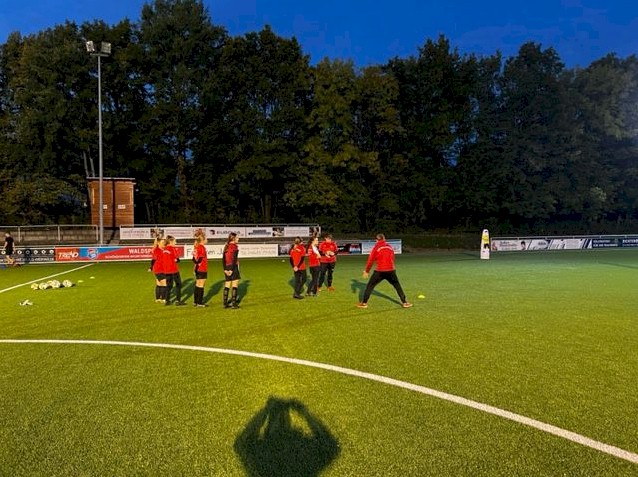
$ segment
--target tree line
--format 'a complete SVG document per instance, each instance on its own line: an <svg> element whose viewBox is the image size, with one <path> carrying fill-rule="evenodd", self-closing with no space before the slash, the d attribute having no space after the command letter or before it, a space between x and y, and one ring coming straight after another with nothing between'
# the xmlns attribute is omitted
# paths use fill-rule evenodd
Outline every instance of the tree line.
<svg viewBox="0 0 638 477"><path fill-rule="evenodd" d="M155 0L143 6L139 21L124 20L111 26L97 20L79 25L69 22L24 37L14 32L0 48L0 224L88 223L86 177L96 176L98 149L97 60L84 51L86 40L111 42L113 55L101 61L105 177L130 177L136 179L136 223L231 223L316 222L342 233L473 229L486 227L499 232L572 233L635 232L638 218L638 61L634 55L621 60L613 52L583 68L566 68L555 50L532 42L522 44L516 57L461 55L444 36L426 40L414 56L390 59L386 64L357 68L351 61L325 59L312 66L296 39L279 37L270 28L231 37L223 27L214 24L201 0Z"/></svg>

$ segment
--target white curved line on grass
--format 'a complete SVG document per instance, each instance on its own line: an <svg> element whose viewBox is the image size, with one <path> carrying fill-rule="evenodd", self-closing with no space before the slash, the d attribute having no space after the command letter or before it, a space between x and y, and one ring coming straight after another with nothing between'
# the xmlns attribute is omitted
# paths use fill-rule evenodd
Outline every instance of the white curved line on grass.
<svg viewBox="0 0 638 477"><path fill-rule="evenodd" d="M92 345L109 345L156 348L175 349L234 355L276 361L332 371L342 374L370 380L413 391L484 412L522 424L585 446L633 463L638 465L638 454L584 436L534 419L499 408L458 396L396 379L343 367L317 362L268 354L229 349L187 345L155 343L89 340L23 339L0 339L0 343L27 344L69 344Z"/></svg>
<svg viewBox="0 0 638 477"><path fill-rule="evenodd" d="M7 288L0 290L0 293L2 293L28 285L45 280L59 276L77 271L90 266L94 265L94 263L90 263L76 268L45 277L44 277L27 282L20 284Z"/></svg>

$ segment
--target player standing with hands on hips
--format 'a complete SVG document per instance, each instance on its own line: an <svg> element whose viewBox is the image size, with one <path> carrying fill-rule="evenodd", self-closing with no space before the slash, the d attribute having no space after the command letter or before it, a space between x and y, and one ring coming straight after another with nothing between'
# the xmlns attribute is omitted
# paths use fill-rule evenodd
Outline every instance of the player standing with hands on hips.
<svg viewBox="0 0 638 477"><path fill-rule="evenodd" d="M395 268L395 256L393 248L388 244L383 234L377 234L376 239L377 241L370 254L363 274L363 278L368 278L372 266L376 261L376 267L366 286L362 300L357 306L360 308L368 308L367 303L374 288L383 280L387 280L395 289L400 299L403 308L408 308L414 306L407 301L405 294L398 279Z"/></svg>

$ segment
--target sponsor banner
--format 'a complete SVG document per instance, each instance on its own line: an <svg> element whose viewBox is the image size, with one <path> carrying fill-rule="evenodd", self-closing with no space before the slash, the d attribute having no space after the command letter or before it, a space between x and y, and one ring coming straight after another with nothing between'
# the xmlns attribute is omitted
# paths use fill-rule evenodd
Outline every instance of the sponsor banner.
<svg viewBox="0 0 638 477"><path fill-rule="evenodd" d="M30 263L38 263L55 262L55 251L54 247L29 247L27 248L16 248L14 251L13 257L17 263L25 264Z"/></svg>
<svg viewBox="0 0 638 477"><path fill-rule="evenodd" d="M625 238L621 238L620 241L620 246L623 247L638 247L638 237L627 237Z"/></svg>
<svg viewBox="0 0 638 477"><path fill-rule="evenodd" d="M105 246L101 247L55 247L55 261L60 262L89 261L125 261L150 260L152 256L152 246L146 246L134 247L128 246ZM184 256L184 246L176 246L179 258Z"/></svg>
<svg viewBox="0 0 638 477"><path fill-rule="evenodd" d="M575 250L582 249L586 248L587 244L587 239L567 238L559 238L557 239L551 239L549 249L552 250Z"/></svg>
<svg viewBox="0 0 638 477"><path fill-rule="evenodd" d="M239 243L239 259L244 258L253 258L274 257L278 257L278 244L261 244ZM222 257L224 245L220 244L205 245L208 259L221 259ZM193 247L192 245L183 246L183 257L189 259L192 257Z"/></svg>
<svg viewBox="0 0 638 477"><path fill-rule="evenodd" d="M120 229L120 240L147 240L152 241L156 236L157 232L155 229L148 227L126 227L122 226Z"/></svg>
<svg viewBox="0 0 638 477"><path fill-rule="evenodd" d="M290 251L293 247L293 243L280 243L282 244L278 244L278 255L281 256L288 256L290 255Z"/></svg>
<svg viewBox="0 0 638 477"><path fill-rule="evenodd" d="M273 227L246 227L246 238L258 238L262 237L265 238L269 238L275 236L279 236L275 234ZM279 230L276 232L279 233ZM283 230L281 233L283 234ZM279 229L279 227L276 228Z"/></svg>
<svg viewBox="0 0 638 477"><path fill-rule="evenodd" d="M491 241L491 251L528 251L551 250L571 250L592 249L619 248L623 247L638 248L638 236L599 236L597 237L556 237L552 238L530 237L524 237L504 239L500 239L496 238Z"/></svg>
<svg viewBox="0 0 638 477"><path fill-rule="evenodd" d="M361 241L361 253L365 255L369 255L372 249L376 243L376 241L369 240L371 241ZM387 240L388 244L394 249L395 254L402 254L402 240Z"/></svg>
<svg viewBox="0 0 638 477"><path fill-rule="evenodd" d="M549 250L551 241L544 239L534 239L527 241L521 241L521 250L537 251L542 250Z"/></svg>
<svg viewBox="0 0 638 477"><path fill-rule="evenodd" d="M222 239L226 240L230 233L236 233L238 237L242 238L246 237L246 228L238 226L235 227L231 226L212 226L204 228L207 238L212 239Z"/></svg>
<svg viewBox="0 0 638 477"><path fill-rule="evenodd" d="M513 240L493 239L491 242L491 250L495 252L502 251L521 251L527 249L526 245L526 241Z"/></svg>
<svg viewBox="0 0 638 477"><path fill-rule="evenodd" d="M591 240L591 248L616 248L621 246L618 238L595 238Z"/></svg>
<svg viewBox="0 0 638 477"><path fill-rule="evenodd" d="M206 237L210 239L226 239L230 233L235 233L241 238L256 238L289 237L293 238L298 236L306 238L315 234L319 235L321 231L320 226L278 226L274 225L260 226L253 226L249 227L237 225L208 225L204 226L190 226L134 227L120 226L120 240L147 240L152 241L157 236L163 236L170 235L179 240L192 239L196 230L200 229L204 230Z"/></svg>
<svg viewBox="0 0 638 477"><path fill-rule="evenodd" d="M207 244L205 246L207 253L207 259L221 259L223 251L224 245L222 244ZM191 259L193 255L194 245L184 245L184 259ZM243 245L240 249L240 257L242 251Z"/></svg>
<svg viewBox="0 0 638 477"><path fill-rule="evenodd" d="M536 251L552 249L552 244L553 240L542 238L537 238L524 237L516 239L495 239L491 241L491 250L496 252L499 251Z"/></svg>
<svg viewBox="0 0 638 477"><path fill-rule="evenodd" d="M183 239L193 239L195 231L201 227L165 227L163 228L158 228L157 230L162 237L171 236L178 240Z"/></svg>
<svg viewBox="0 0 638 477"><path fill-rule="evenodd" d="M299 226L288 226L284 227L283 234L284 237L289 237L294 238L298 236L304 238L308 238L312 236L316 231L319 227Z"/></svg>
<svg viewBox="0 0 638 477"><path fill-rule="evenodd" d="M362 246L361 242L350 242L348 243L338 243L338 254L341 255L362 254Z"/></svg>

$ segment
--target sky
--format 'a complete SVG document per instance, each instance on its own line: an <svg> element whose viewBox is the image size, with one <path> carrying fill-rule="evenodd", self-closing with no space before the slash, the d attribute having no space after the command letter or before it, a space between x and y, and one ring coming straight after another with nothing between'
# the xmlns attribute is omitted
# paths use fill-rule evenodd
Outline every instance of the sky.
<svg viewBox="0 0 638 477"><path fill-rule="evenodd" d="M461 54L493 55L498 49L505 57L515 56L520 46L527 41L539 42L544 48L553 47L567 67L584 67L611 52L622 58L638 53L638 0L287 0L203 0L213 23L224 28L233 36L261 30L267 23L279 37L296 37L313 65L325 57L332 59L351 59L360 67L384 63L391 58L417 56L419 47L424 45L427 39L436 40L442 33ZM0 0L0 44L5 43L10 32L18 31L25 36L71 20L79 24L86 21L101 20L112 25L126 18L135 22L139 20L145 0Z"/></svg>

